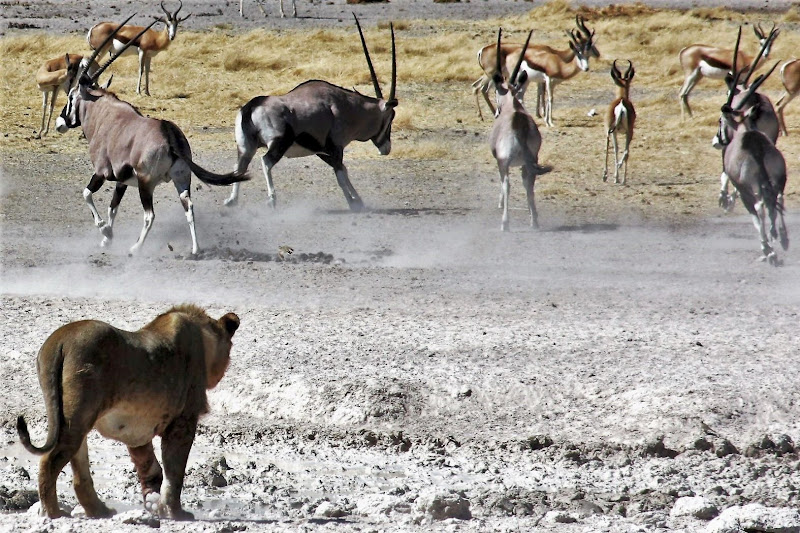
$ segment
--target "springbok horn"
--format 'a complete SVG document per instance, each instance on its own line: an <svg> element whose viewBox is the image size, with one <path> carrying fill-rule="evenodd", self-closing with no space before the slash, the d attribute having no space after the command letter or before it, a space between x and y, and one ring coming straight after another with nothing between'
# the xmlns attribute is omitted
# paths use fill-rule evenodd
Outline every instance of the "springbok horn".
<svg viewBox="0 0 800 533"><path fill-rule="evenodd" d="M632 78L635 73L634 66L633 68L633 63L629 60L626 61L630 64L625 74L625 79L628 80L632 79Z"/></svg>
<svg viewBox="0 0 800 533"><path fill-rule="evenodd" d="M173 17L177 18L178 13L182 8L182 0L179 0L179 7L175 12L173 16Z"/></svg>
<svg viewBox="0 0 800 533"><path fill-rule="evenodd" d="M374 87L375 92L378 99L383 99L382 93L374 70L360 24L357 17L354 12L353 15L358 29L363 49L370 72L371 77Z"/></svg>
<svg viewBox="0 0 800 533"><path fill-rule="evenodd" d="M92 82L96 82L104 71L131 46L135 44L142 35L159 21L154 21L144 28L133 38L126 43L121 50L114 55L108 60L92 75L91 80Z"/></svg>
<svg viewBox="0 0 800 533"><path fill-rule="evenodd" d="M519 70L524 59L533 30L530 30L524 45L522 49L519 57L509 80L509 85L516 85L516 81Z"/></svg>
<svg viewBox="0 0 800 533"><path fill-rule="evenodd" d="M390 102L396 101L395 97L396 85L396 53L394 32L393 27L393 23L390 23L391 36L392 40L392 67L391 82L390 93L388 99L389 103Z"/></svg>
<svg viewBox="0 0 800 533"><path fill-rule="evenodd" d="M90 66L96 59L99 54L112 39L119 30L136 15L135 13L131 15L120 24L117 27L94 51L87 62L85 68L80 70L76 79L79 80Z"/></svg>
<svg viewBox="0 0 800 533"><path fill-rule="evenodd" d="M773 27L769 34L765 40L757 56L755 56L752 62L745 78L742 83L746 88L750 77L756 69L767 47L769 47L774 40L778 36Z"/></svg>
<svg viewBox="0 0 800 533"><path fill-rule="evenodd" d="M160 3L160 6L163 12L169 17L171 17L170 13L168 11L165 7L162 0Z"/></svg>
<svg viewBox="0 0 800 533"><path fill-rule="evenodd" d="M740 111L746 104L749 99L757 90L760 86L772 73L780 62L781 61L777 61L773 66L766 74L762 74L758 76L750 86L747 91L747 92L737 106L736 111ZM730 101L728 103L730 106Z"/></svg>
<svg viewBox="0 0 800 533"><path fill-rule="evenodd" d="M585 20L581 15L576 15L576 24L581 31L585 34L587 38L591 38L595 32L590 32L590 31L585 24Z"/></svg>

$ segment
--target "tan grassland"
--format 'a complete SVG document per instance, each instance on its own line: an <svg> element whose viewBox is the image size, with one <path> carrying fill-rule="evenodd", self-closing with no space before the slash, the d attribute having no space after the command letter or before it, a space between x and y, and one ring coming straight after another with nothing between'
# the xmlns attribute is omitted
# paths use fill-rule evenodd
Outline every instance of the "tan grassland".
<svg viewBox="0 0 800 533"><path fill-rule="evenodd" d="M702 80L691 96L695 119L681 123L677 92L683 80L677 54L686 45L699 42L732 47L738 24L744 24L742 47L751 54L758 48L750 24L775 22L783 26L769 62L791 58L800 50L800 18L795 8L783 14L744 14L719 8L684 11L660 10L638 5L608 7L600 9L575 8L566 1L555 1L519 17L479 21L396 21L399 107L395 125L394 149L385 168L415 166L422 176L433 167L488 180L497 176L485 138L492 122L479 120L469 84L481 75L475 52L493 40L500 24L509 40L521 40L528 29L534 28L534 41L564 48L568 44L563 30L573 27L575 14L581 12L596 31L602 58L593 61L590 73L582 73L556 88L554 128L541 127L544 139L540 160L556 169L537 184L538 195L574 212L671 220L706 216L715 209L721 155L709 145L724 98L724 84L718 80ZM196 155L208 151L236 153L232 132L237 109L255 95L284 93L306 79L319 78L372 95L372 87L355 30L322 29L237 32L228 25L203 32L182 32L169 49L153 60L150 97L136 95L136 57L122 58L109 69L115 75L111 89L146 115L173 120L187 133ZM15 152L86 154L85 141L75 134L60 135L53 131L43 141L33 138L41 117L41 96L32 80L40 63L65 51L85 53L84 35L55 36L36 33L0 39L0 62L3 74L0 84L0 119L4 125L2 151ZM639 117L631 154L628 188L601 183L605 136L602 116L614 93L608 69L613 58L631 59L637 68L631 94ZM798 205L795 178L800 152L800 102L793 102L786 111L790 135L777 143L789 164L788 209ZM387 23L364 29L382 85L388 88L390 45ZM371 145L355 143L346 158L364 159L380 157ZM777 72L763 87L774 102L782 90ZM66 175L46 178L84 181L89 177ZM533 90L526 100L533 108ZM62 93L57 109L66 101Z"/></svg>

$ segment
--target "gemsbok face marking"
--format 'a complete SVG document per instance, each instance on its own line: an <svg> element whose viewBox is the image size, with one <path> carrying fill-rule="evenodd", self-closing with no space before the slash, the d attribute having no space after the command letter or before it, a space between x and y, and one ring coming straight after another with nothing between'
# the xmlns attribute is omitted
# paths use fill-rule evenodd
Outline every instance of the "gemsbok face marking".
<svg viewBox="0 0 800 533"><path fill-rule="evenodd" d="M396 52L393 25L390 24L392 45L392 63L391 86L388 97L384 97L377 79L358 19L354 15L376 96L371 97L319 80L310 80L302 83L284 95L255 97L240 109L236 117L235 136L239 155L236 170L241 173L245 172L258 149L264 146L267 150L261 161L267 185L269 206L276 207L276 199L271 170L284 157L303 157L315 155L333 168L339 185L352 211L363 210L363 202L350 181L343 159L344 148L353 141L372 141L383 156L391 152L391 128L398 102L395 97L396 85ZM233 205L238 202L239 184L234 184L225 205Z"/></svg>
<svg viewBox="0 0 800 533"><path fill-rule="evenodd" d="M194 211L191 196L191 174L212 185L227 185L248 179L243 173L216 174L206 170L193 162L189 143L179 128L171 122L143 117L138 110L97 84L98 77L124 52L125 47L117 52L92 75L80 71L78 84L70 92L68 101L57 120L57 130L62 133L72 128L81 127L88 142L94 173L82 195L103 237L101 247L110 244L113 238L113 224L119 205L128 186L137 186L144 211L144 224L138 240L130 249L131 254L136 253L142 246L154 222L153 192L158 184L172 181L176 188L190 228L193 255L199 251L194 221ZM101 218L93 202L93 196L106 180L117 182L108 213L108 224ZM149 27L141 30L126 46L132 46L136 39L148 31ZM93 62L107 41L93 53L89 63ZM116 35L113 31L107 38L109 42Z"/></svg>

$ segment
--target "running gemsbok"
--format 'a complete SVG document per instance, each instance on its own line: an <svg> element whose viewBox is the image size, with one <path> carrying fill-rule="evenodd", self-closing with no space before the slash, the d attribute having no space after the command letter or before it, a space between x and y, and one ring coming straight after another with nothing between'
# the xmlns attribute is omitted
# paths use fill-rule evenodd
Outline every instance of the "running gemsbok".
<svg viewBox="0 0 800 533"><path fill-rule="evenodd" d="M75 81L79 69L82 68L91 75L99 66L94 62L90 65L82 65L84 56L76 54L65 54L46 61L38 70L35 77L37 85L43 96L42 113L42 122L41 127L36 137L40 138L48 132L57 96L61 91L68 93ZM47 110L48 96L50 101L49 115Z"/></svg>
<svg viewBox="0 0 800 533"><path fill-rule="evenodd" d="M510 167L521 167L523 183L526 192L530 216L530 225L538 228L538 216L535 205L534 186L537 175L544 174L550 171L552 167L540 166L538 162L538 154L541 144L541 136L534 120L524 107L518 93L527 81L527 73L520 69L532 32L529 35L508 80L504 80L501 73L500 54L502 29L499 29L497 42L498 58L497 70L494 75L494 79L497 102L497 110L495 120L490 134L489 141L492 153L497 162L501 183L502 231L508 231L509 227L508 209L509 205L510 181Z"/></svg>
<svg viewBox="0 0 800 533"><path fill-rule="evenodd" d="M685 112L692 117L692 112L688 102L688 97L693 88L704 76L715 79L724 79L730 70L733 62L733 52L729 49L716 47L700 44L693 44L681 50L679 54L680 63L684 72L685 80L680 90L679 95L681 103L681 116L683 120ZM753 29L762 47L761 53L755 59L740 50L737 55L736 62L743 65L755 60L758 67L768 56L771 50L771 45L763 46L768 39L772 43L779 33L774 24L768 35L764 32L759 24L754 25Z"/></svg>
<svg viewBox="0 0 800 533"><path fill-rule="evenodd" d="M276 204L276 197L270 170L284 157L301 157L316 155L334 169L337 180L352 211L363 210L363 203L349 179L347 169L343 163L343 149L353 141L372 141L382 155L389 155L391 148L391 128L398 102L395 97L396 81L396 55L393 25L390 24L392 44L392 63L391 86L388 97L384 99L370 57L358 19L354 15L360 36L362 46L376 94L375 98L319 80L312 80L302 83L284 95L254 97L238 111L235 126L235 134L238 150L237 172L244 174L259 147L266 147L267 151L261 159L267 186L269 204L274 208ZM225 205L237 203L239 188L235 183Z"/></svg>
<svg viewBox="0 0 800 533"><path fill-rule="evenodd" d="M779 238L782 249L787 250L789 243L788 235L784 219L784 191L787 177L785 161L781 153L764 133L754 129L741 109L744 104L734 107L732 105L734 94L730 92L726 104L722 106L717 135L723 150L723 170L735 187L747 211L752 215L754 224L759 233L763 255L762 260L767 260L770 264L779 265L779 260L769 241ZM777 62L769 72L758 77L748 89L742 100L746 102L748 95L754 93L776 67ZM738 84L739 72L734 78L734 86ZM769 236L765 227L769 216ZM779 217L779 226L776 230L776 222Z"/></svg>
<svg viewBox="0 0 800 533"><path fill-rule="evenodd" d="M800 59L793 59L785 63L780 70L780 74L785 91L777 101L777 107L776 109L779 120L781 130L784 136L788 136L788 130L786 126L784 115L784 110L787 104L795 98L800 92Z"/></svg>
<svg viewBox="0 0 800 533"><path fill-rule="evenodd" d="M602 180L607 182L608 174L608 163L609 141L613 139L615 165L614 176L614 182L619 184L619 172L621 165L625 166L622 183L626 185L630 142L633 136L636 115L634 107L629 97L630 85L635 73L632 62L628 60L629 66L624 75L618 70L615 59L610 72L612 79L617 86L616 98L609 107L606 117L607 134L606 138L605 165ZM618 133L625 134L625 144L621 159L619 156Z"/></svg>
<svg viewBox="0 0 800 533"><path fill-rule="evenodd" d="M80 71L77 85L70 91L67 103L57 120L56 128L61 134L72 128L81 126L88 142L94 173L83 194L84 198L103 237L102 246L110 245L113 235L112 228L119 204L128 186L137 186L144 211L144 224L137 242L129 250L134 254L143 244L154 220L153 191L161 183L173 181L184 209L191 233L193 255L199 251L195 229L193 205L191 198L191 174L212 185L227 185L249 178L242 173L216 174L208 171L193 162L189 143L179 128L173 122L143 117L136 108L97 85L98 78L126 49L119 50L92 75ZM106 180L117 182L108 213L108 223L104 222L95 207L92 196ZM131 46L138 37L134 35L126 45ZM91 57L89 64L97 58L98 48ZM115 37L113 32L106 39ZM149 28L144 28L139 36L145 32Z"/></svg>
<svg viewBox="0 0 800 533"><path fill-rule="evenodd" d="M758 66L755 58L749 67L745 66L739 71L735 60L738 54L734 52L734 59L731 72L726 76L725 80L729 93L733 94L731 107L739 109L750 129L754 129L764 133L773 144L777 143L779 132L779 118L769 98L760 92L748 92L748 84L751 76ZM719 197L719 205L726 211L730 211L734 205L737 193L728 194L728 176L723 172L720 177L721 187ZM736 44L733 51L738 52L741 38L741 25L738 30ZM722 148L717 135L712 141L712 145L718 149ZM772 34L762 46L762 50L769 45L776 35ZM747 69L747 73L742 80L741 75ZM727 135L732 136L733 132L729 131Z"/></svg>
<svg viewBox="0 0 800 533"><path fill-rule="evenodd" d="M118 52L124 48L128 53L138 52L139 62L137 89L137 94L141 94L142 77L146 78L144 93L150 97L149 84L149 78L152 58L160 52L166 49L175 38L177 33L178 24L188 19L191 14L178 19L178 14L182 7L182 0L175 13L171 13L164 7L163 0L160 5L162 10L165 14L166 18L155 17L157 22L162 22L165 26L161 32L149 29L152 25L148 26L147 31L142 32L142 26L125 25L121 27L112 22L101 22L91 28L87 35L87 40L91 49L101 51ZM107 41L106 38L114 32L115 38L111 41ZM134 44L129 51L125 45L130 42Z"/></svg>

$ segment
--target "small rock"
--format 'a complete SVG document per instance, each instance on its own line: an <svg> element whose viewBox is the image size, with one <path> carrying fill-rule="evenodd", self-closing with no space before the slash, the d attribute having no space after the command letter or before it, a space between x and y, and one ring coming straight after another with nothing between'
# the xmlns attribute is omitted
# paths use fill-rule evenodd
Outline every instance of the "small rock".
<svg viewBox="0 0 800 533"><path fill-rule="evenodd" d="M329 518L338 518L343 517L348 515L348 512L336 505L328 501L324 501L316 507L314 513L314 517Z"/></svg>
<svg viewBox="0 0 800 533"><path fill-rule="evenodd" d="M121 513L113 517L114 520L131 525L140 525L155 528L160 528L160 521L158 517L143 509L139 510L133 510Z"/></svg>
<svg viewBox="0 0 800 533"><path fill-rule="evenodd" d="M719 457L724 457L730 455L739 453L738 449L728 440L724 438L716 438L713 442L714 453Z"/></svg>
<svg viewBox="0 0 800 533"><path fill-rule="evenodd" d="M748 504L748 505L732 507L724 510L720 515L710 522L706 528L704 533L738 533L744 531L771 533L800 533L800 511L795 509L766 507L760 504Z"/></svg>
<svg viewBox="0 0 800 533"><path fill-rule="evenodd" d="M549 436L545 435L535 435L530 437L526 440L529 449L534 451L542 449L549 447L553 445L553 440Z"/></svg>
<svg viewBox="0 0 800 533"><path fill-rule="evenodd" d="M680 497L675 503L670 513L670 517L674 518L688 516L703 520L711 520L719 514L719 510L713 502L707 498L701 497Z"/></svg>
<svg viewBox="0 0 800 533"><path fill-rule="evenodd" d="M435 520L444 520L452 518L464 520L468 520L472 518L470 510L470 502L466 498L464 494L459 492L429 492L419 495L415 501L415 507L417 512L423 517Z"/></svg>
<svg viewBox="0 0 800 533"><path fill-rule="evenodd" d="M554 510L546 513L543 518L544 521L550 523L574 523L578 520L569 514L563 511Z"/></svg>

